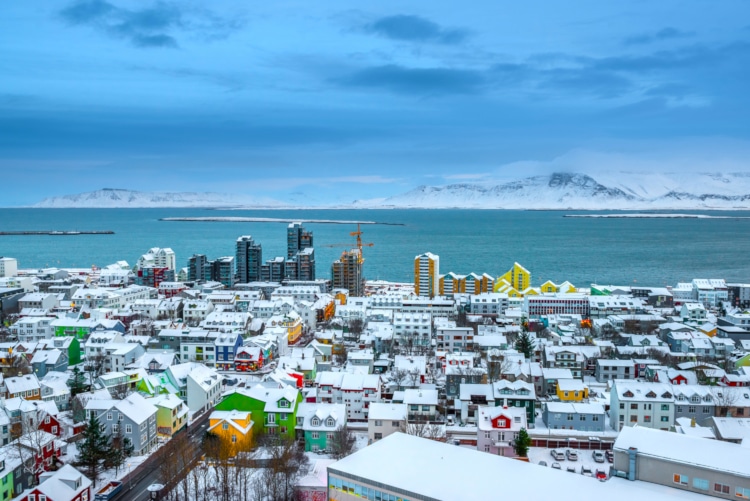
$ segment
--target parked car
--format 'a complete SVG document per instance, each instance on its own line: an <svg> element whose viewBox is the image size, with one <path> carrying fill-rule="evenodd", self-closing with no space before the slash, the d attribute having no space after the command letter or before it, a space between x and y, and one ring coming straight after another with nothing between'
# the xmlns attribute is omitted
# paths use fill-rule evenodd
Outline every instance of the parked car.
<svg viewBox="0 0 750 501"><path fill-rule="evenodd" d="M612 450L610 449L605 452L605 455L607 462L612 463L613 463L614 458L614 454Z"/></svg>
<svg viewBox="0 0 750 501"><path fill-rule="evenodd" d="M455 424L455 420L454 416L450 415L446 417L446 424L449 426L454 426Z"/></svg>
<svg viewBox="0 0 750 501"><path fill-rule="evenodd" d="M595 475L596 478L602 481L606 481L608 477L607 478L607 473L603 470L597 469Z"/></svg>
<svg viewBox="0 0 750 501"><path fill-rule="evenodd" d="M566 455L567 459L572 461L576 461L578 460L578 456L576 451L569 449L567 450L566 451Z"/></svg>
<svg viewBox="0 0 750 501"><path fill-rule="evenodd" d="M561 465L559 463L555 462L553 462L551 466L551 468L557 469L559 470L561 469Z"/></svg>
<svg viewBox="0 0 750 501"><path fill-rule="evenodd" d="M104 485L101 489L96 492L94 497L95 501L108 501L116 495L122 491L123 482L119 481L111 481Z"/></svg>
<svg viewBox="0 0 750 501"><path fill-rule="evenodd" d="M605 461L605 454L601 451L593 451L592 456L595 462L600 463L604 463Z"/></svg>
<svg viewBox="0 0 750 501"><path fill-rule="evenodd" d="M585 476L593 477L593 473L592 469L588 466L584 465L582 465L581 470L581 474Z"/></svg>
<svg viewBox="0 0 750 501"><path fill-rule="evenodd" d="M541 466L545 466L545 467L547 466L547 462L542 460L541 462L540 460L538 464Z"/></svg>
<svg viewBox="0 0 750 501"><path fill-rule="evenodd" d="M554 449L550 451L551 456L556 460L565 460L566 456L565 455L562 451L559 451Z"/></svg>
<svg viewBox="0 0 750 501"><path fill-rule="evenodd" d="M576 469L575 466L569 466L566 468L568 472L575 473L576 473Z"/></svg>

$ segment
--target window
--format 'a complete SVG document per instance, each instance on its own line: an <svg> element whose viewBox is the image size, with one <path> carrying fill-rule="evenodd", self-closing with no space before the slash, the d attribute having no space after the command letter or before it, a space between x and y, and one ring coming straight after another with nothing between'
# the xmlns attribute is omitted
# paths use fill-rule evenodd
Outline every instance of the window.
<svg viewBox="0 0 750 501"><path fill-rule="evenodd" d="M682 485L687 486L689 483L689 477L685 475L675 474L673 476L673 482Z"/></svg>
<svg viewBox="0 0 750 501"><path fill-rule="evenodd" d="M709 490L709 481L704 479L694 478L693 483L693 487L700 490L707 491Z"/></svg>
<svg viewBox="0 0 750 501"><path fill-rule="evenodd" d="M311 432L311 438L314 439L318 439L319 437L319 432L315 431L317 432Z"/></svg>
<svg viewBox="0 0 750 501"><path fill-rule="evenodd" d="M696 412L696 407L691 405L691 406L688 407L688 413L693 414Z"/></svg>
<svg viewBox="0 0 750 501"><path fill-rule="evenodd" d="M669 420L668 416L662 416L661 418L661 422L669 422Z"/></svg>
<svg viewBox="0 0 750 501"><path fill-rule="evenodd" d="M623 410L624 410L625 406L624 403L620 403L619 406L620 409Z"/></svg>
<svg viewBox="0 0 750 501"><path fill-rule="evenodd" d="M392 421L392 427L399 427L400 425L399 421Z"/></svg>
<svg viewBox="0 0 750 501"><path fill-rule="evenodd" d="M329 427L333 427L335 424L335 422L333 418L329 417L326 421L326 426Z"/></svg>
<svg viewBox="0 0 750 501"><path fill-rule="evenodd" d="M113 424L112 427L112 432L114 433L118 433L119 429L119 425L117 424Z"/></svg>
<svg viewBox="0 0 750 501"><path fill-rule="evenodd" d="M724 494L729 494L730 490L730 489L729 485L722 484L718 483L714 483L714 492L716 492Z"/></svg>
<svg viewBox="0 0 750 501"><path fill-rule="evenodd" d="M377 440L382 439L382 433L375 433L374 435L374 439Z"/></svg>
<svg viewBox="0 0 750 501"><path fill-rule="evenodd" d="M630 418L630 422L637 422L637 415L631 415Z"/></svg>
<svg viewBox="0 0 750 501"><path fill-rule="evenodd" d="M638 404L636 403L631 403L630 405L630 409L633 410L637 410L638 408Z"/></svg>
<svg viewBox="0 0 750 501"><path fill-rule="evenodd" d="M380 420L375 420L374 422L374 426L380 427L381 425L382 427L382 421Z"/></svg>
<svg viewBox="0 0 750 501"><path fill-rule="evenodd" d="M574 417L573 419L573 414L567 414L567 420L569 421L573 421Z"/></svg>
<svg viewBox="0 0 750 501"><path fill-rule="evenodd" d="M662 404L661 406L661 410L664 411L669 411L669 405L667 404Z"/></svg>
<svg viewBox="0 0 750 501"><path fill-rule="evenodd" d="M226 422L225 421L222 425L222 429L224 430L228 430L229 426L230 425Z"/></svg>
<svg viewBox="0 0 750 501"><path fill-rule="evenodd" d="M736 497L744 499L750 499L750 488L737 487L736 490Z"/></svg>
<svg viewBox="0 0 750 501"><path fill-rule="evenodd" d="M132 433L132 426L130 424L126 424L125 428L125 432L128 434Z"/></svg>
<svg viewBox="0 0 750 501"><path fill-rule="evenodd" d="M108 415L106 416L108 421L114 420L113 419L113 414L110 412L106 414Z"/></svg>

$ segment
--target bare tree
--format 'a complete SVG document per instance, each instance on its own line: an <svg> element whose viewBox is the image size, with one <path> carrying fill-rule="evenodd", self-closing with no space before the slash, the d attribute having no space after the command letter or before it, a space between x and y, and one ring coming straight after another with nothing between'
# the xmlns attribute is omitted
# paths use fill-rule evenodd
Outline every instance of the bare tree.
<svg viewBox="0 0 750 501"><path fill-rule="evenodd" d="M124 399L132 392L128 384L129 383L123 383L110 387L108 390L111 395L113 399L122 400Z"/></svg>
<svg viewBox="0 0 750 501"><path fill-rule="evenodd" d="M89 375L90 382L92 383L103 373L105 362L107 358L105 352L99 352L86 357L86 361L84 367Z"/></svg>
<svg viewBox="0 0 750 501"><path fill-rule="evenodd" d="M716 386L711 388L712 397L717 408L718 417L725 417L734 415L736 412L736 408L732 409L739 399L739 394L735 387Z"/></svg>
<svg viewBox="0 0 750 501"><path fill-rule="evenodd" d="M411 419L402 426L402 431L407 434L437 441L445 441L446 437L444 426L440 424L435 424L428 421L427 417L418 416L414 419Z"/></svg>
<svg viewBox="0 0 750 501"><path fill-rule="evenodd" d="M23 352L16 352L10 356L9 365L2 367L1 370L3 377L13 377L30 374L32 373L31 366Z"/></svg>
<svg viewBox="0 0 750 501"><path fill-rule="evenodd" d="M40 410L36 410L26 414L22 413L17 421L11 423L10 434L12 441L7 453L20 461L24 472L35 479L44 471L51 468L52 464L46 464L44 460L45 451L56 437L39 428L39 424L46 418L47 412Z"/></svg>
<svg viewBox="0 0 750 501"><path fill-rule="evenodd" d="M294 501L295 487L299 479L306 475L309 467L309 460L302 447L295 440L279 435L266 435L259 439L259 443L264 444L270 456L268 469L263 473L263 483L266 488L267 500L272 501Z"/></svg>
<svg viewBox="0 0 750 501"><path fill-rule="evenodd" d="M497 381L503 379L503 375L509 372L511 367L512 363L507 357L494 353L490 353L487 357L486 363L487 367L487 377L489 384Z"/></svg>
<svg viewBox="0 0 750 501"><path fill-rule="evenodd" d="M406 369L394 368L390 373L390 380L397 385L396 389L397 391L401 390L404 382L409 377L409 373Z"/></svg>
<svg viewBox="0 0 750 501"><path fill-rule="evenodd" d="M336 429L333 433L332 438L328 440L328 445L332 457L337 460L342 459L350 454L354 451L354 447L356 440L353 434L349 429L346 424L344 424Z"/></svg>

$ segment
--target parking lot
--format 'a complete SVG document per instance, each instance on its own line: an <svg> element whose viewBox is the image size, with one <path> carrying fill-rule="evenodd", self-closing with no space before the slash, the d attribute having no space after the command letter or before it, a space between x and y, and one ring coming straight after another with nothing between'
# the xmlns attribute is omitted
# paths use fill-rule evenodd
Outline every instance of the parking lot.
<svg viewBox="0 0 750 501"><path fill-rule="evenodd" d="M551 465L556 462L560 464L561 472L566 472L569 468L575 470L575 474L580 474L584 466L590 468L591 472L595 476L597 470L603 471L608 477L611 464L605 460L605 463L597 463L592 456L593 451L589 450L575 450L579 456L576 462L568 459L554 459L550 453L552 449L546 448L535 448L533 447L529 449L528 457L531 463L538 465L540 461L546 462L547 468L551 468ZM554 449L566 453L567 448Z"/></svg>

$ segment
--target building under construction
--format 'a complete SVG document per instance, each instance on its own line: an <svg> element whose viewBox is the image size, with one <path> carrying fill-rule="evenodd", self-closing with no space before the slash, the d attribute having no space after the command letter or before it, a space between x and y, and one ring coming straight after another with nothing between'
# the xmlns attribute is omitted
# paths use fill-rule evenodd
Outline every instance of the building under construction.
<svg viewBox="0 0 750 501"><path fill-rule="evenodd" d="M333 288L344 288L348 290L351 297L363 296L365 291L365 279L362 273L364 258L362 250L363 246L373 246L373 243L362 243L361 237L362 233L358 225L357 231L349 234L357 237L356 248L344 251L339 259L332 264L331 270L332 284ZM333 246L338 246L343 244L333 244Z"/></svg>

